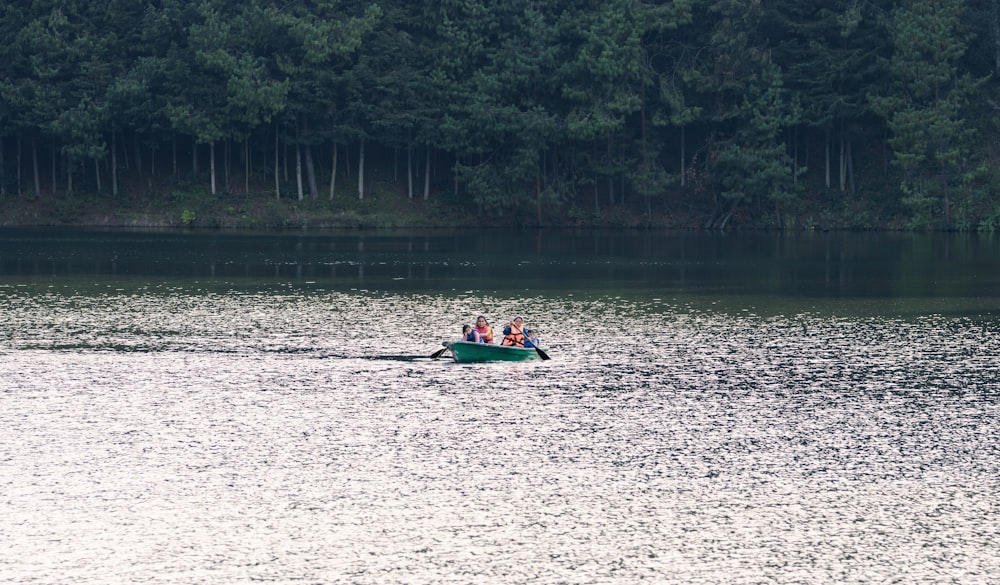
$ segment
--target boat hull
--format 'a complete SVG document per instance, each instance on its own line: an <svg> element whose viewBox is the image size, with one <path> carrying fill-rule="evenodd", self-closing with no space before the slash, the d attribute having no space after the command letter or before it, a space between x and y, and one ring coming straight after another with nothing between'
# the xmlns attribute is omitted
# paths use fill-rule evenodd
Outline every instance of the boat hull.
<svg viewBox="0 0 1000 585"><path fill-rule="evenodd" d="M459 342L450 342L445 344L451 352L455 361L461 363L469 363L499 361L527 361L540 359L537 351L533 349L461 341Z"/></svg>

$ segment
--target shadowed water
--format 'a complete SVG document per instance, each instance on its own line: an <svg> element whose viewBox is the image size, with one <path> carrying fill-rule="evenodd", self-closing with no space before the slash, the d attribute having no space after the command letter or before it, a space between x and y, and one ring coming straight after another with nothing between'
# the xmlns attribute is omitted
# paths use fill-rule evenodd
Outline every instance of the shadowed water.
<svg viewBox="0 0 1000 585"><path fill-rule="evenodd" d="M19 583L199 582L428 583L990 583L999 573L1000 386L995 377L1000 328L981 276L966 273L961 296L940 295L946 284L913 282L936 293L909 297L875 296L836 284L837 294L793 294L742 278L743 292L728 293L725 281L704 274L687 287L601 264L600 255L498 257L437 252L433 247L407 261L383 250L376 261L345 253L351 277L214 278L7 272L0 295L0 581ZM550 362L466 365L427 357L480 311L495 319L523 312L540 331ZM530 270L525 289L489 285L469 274L513 262L560 274L584 265L568 285ZM622 263L694 269L651 253ZM621 272L625 286L586 283L595 270ZM429 279L392 280L412 268L432 273ZM357 267L384 274L358 280ZM830 286L810 275L808 291ZM433 272L458 264L454 277Z"/></svg>

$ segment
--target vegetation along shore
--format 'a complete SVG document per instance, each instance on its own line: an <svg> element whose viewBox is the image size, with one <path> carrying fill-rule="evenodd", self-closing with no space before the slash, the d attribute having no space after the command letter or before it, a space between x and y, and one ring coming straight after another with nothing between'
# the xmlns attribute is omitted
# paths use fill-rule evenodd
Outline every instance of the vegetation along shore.
<svg viewBox="0 0 1000 585"><path fill-rule="evenodd" d="M231 227L236 228L522 226L679 227L705 229L887 229L993 231L1000 229L1000 0L772 0L688 0L579 2L354 0L278 3L250 0L68 0L64 2L6 2L0 9L0 226L62 225Z"/></svg>

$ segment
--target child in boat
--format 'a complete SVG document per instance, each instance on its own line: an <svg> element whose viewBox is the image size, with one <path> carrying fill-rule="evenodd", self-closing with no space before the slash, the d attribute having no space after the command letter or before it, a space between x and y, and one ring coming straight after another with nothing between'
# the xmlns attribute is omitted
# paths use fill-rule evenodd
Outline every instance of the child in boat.
<svg viewBox="0 0 1000 585"><path fill-rule="evenodd" d="M483 342L479 332L470 325L464 324L462 330L462 341L481 343Z"/></svg>
<svg viewBox="0 0 1000 585"><path fill-rule="evenodd" d="M525 337L524 348L539 348L539 342L538 338L535 334L534 330L530 329L525 329Z"/></svg>

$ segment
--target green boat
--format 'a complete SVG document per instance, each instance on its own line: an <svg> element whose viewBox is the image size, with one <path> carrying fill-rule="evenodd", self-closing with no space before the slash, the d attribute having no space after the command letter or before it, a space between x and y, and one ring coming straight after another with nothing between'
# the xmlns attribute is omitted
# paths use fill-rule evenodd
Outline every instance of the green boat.
<svg viewBox="0 0 1000 585"><path fill-rule="evenodd" d="M461 341L444 343L445 347L450 350L455 361L461 363L469 363L499 361L527 361L547 358L542 351L533 348L529 349L507 346Z"/></svg>

